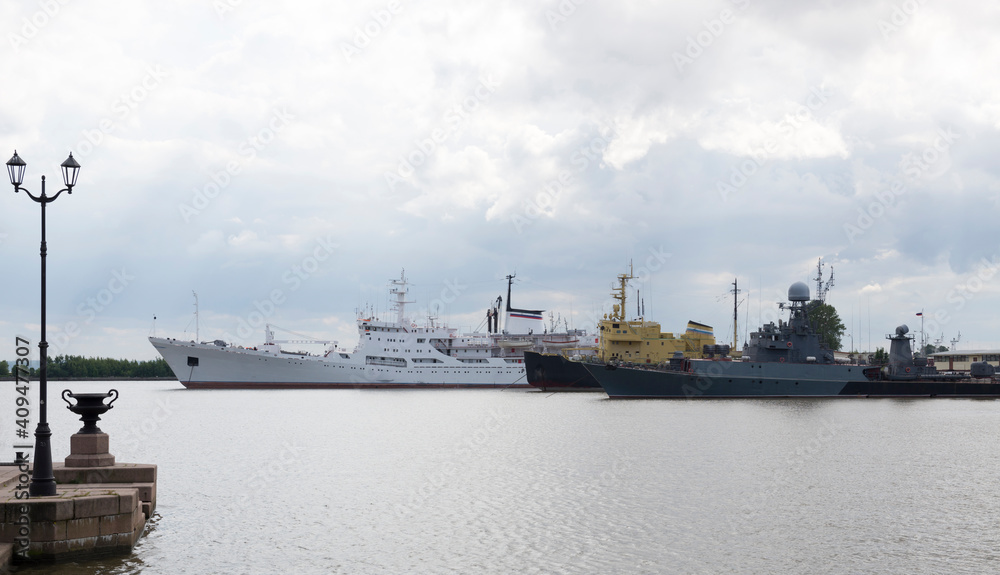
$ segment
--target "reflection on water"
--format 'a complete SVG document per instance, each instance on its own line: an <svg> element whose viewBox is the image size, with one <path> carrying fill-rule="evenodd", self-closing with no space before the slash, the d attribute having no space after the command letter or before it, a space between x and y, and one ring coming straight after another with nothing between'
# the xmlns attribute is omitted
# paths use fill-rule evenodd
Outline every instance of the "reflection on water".
<svg viewBox="0 0 1000 575"><path fill-rule="evenodd" d="M22 570L28 573L675 573L858 573L980 573L996 567L1000 552L999 464L991 451L1000 436L1000 402L981 400L609 400L602 394L549 394L519 390L419 390L188 391L175 383L115 382L123 397L101 422L118 460L159 464L158 515L132 557ZM56 461L68 454L68 436L80 425L68 412L51 414ZM109 384L73 384L74 391L100 391Z"/></svg>

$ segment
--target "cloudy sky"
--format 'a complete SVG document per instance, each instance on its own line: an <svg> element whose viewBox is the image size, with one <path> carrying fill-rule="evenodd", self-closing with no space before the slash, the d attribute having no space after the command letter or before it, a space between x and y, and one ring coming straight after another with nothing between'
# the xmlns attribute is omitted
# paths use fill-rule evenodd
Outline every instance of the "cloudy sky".
<svg viewBox="0 0 1000 575"><path fill-rule="evenodd" d="M43 174L56 192L60 164L71 150L83 167L73 195L64 194L48 207L48 336L51 353L152 359L148 335L194 338L194 295L198 292L200 337L253 345L263 339L262 321L353 348L357 313L386 312L386 282L407 270L416 322L433 312L453 326L474 330L515 271L514 306L550 309L576 327L590 327L609 307L611 283L632 262L647 316L678 332L689 319L713 325L718 335L732 332L732 281L741 286L740 330L773 317L791 282L813 282L820 257L836 277L828 296L849 328L844 347L878 345L901 322L918 331L922 309L929 340L960 338L958 349L1000 346L1000 263L998 147L1000 122L1000 9L981 3L831 1L605 2L574 0L531 2L265 2L257 0L142 2L43 0L0 3L3 40L0 149L7 160L15 149L28 164L24 186L37 195ZM13 356L16 334L39 340L39 206L10 187L1 195L0 251L5 271L0 304L0 357Z"/></svg>

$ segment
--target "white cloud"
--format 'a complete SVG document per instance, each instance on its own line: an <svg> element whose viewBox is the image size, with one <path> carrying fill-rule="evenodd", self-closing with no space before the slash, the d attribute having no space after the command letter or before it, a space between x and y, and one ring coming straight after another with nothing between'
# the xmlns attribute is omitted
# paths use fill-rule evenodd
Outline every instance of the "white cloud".
<svg viewBox="0 0 1000 575"><path fill-rule="evenodd" d="M951 320L940 328L979 341L1000 341L995 328L980 319L998 303L992 278L957 310L948 293L975 273L978 262L1000 251L990 231L1000 183L992 152L1000 142L1000 80L989 66L1000 57L997 14L972 3L926 4L886 36L878 25L892 14L894 3L843 2L827 6L763 0L758 2L581 4L556 26L545 15L559 3L407 3L388 21L372 22L386 4L242 3L222 16L208 3L190 0L177 4L71 3L0 64L0 72L24 88L0 92L2 143L28 160L28 189L59 181L58 165L73 148L83 167L77 191L49 206L50 306L54 324L74 318L76 304L107 281L108 270L127 267L139 278L102 318L111 330L70 342L70 354L154 356L141 336L155 310L160 332L185 329L195 288L202 297L203 319L224 331L264 290L283 286L281 276L321 241L337 245L334 256L281 308L282 322L353 344L353 317L363 285L376 285L405 267L426 284L457 276L475 285L450 307L455 320L471 322L514 268L547 286L532 305L551 308L572 301L591 314L626 259L661 248L673 255L651 280L664 325L683 325L685 313L722 327L728 313L715 297L736 275L770 299L814 275L815 257L825 257L837 268L833 303L872 298L872 322L885 332L918 307L946 310ZM38 206L9 191L0 197L6 217L0 224L0 255L17 270L37 270ZM26 331L37 318L29 291L8 287L2 312L7 330ZM689 65L679 71L673 56L727 8L734 16ZM384 177L394 170L440 129L433 151L394 187ZM36 4L4 5L6 32L16 35ZM351 59L342 50L365 30L375 32ZM844 233L863 216L871 220L858 236ZM962 135L941 150L941 129ZM897 180L906 191L885 200ZM733 193L719 195L719 182L735 186ZM198 212L184 219L184 205Z"/></svg>

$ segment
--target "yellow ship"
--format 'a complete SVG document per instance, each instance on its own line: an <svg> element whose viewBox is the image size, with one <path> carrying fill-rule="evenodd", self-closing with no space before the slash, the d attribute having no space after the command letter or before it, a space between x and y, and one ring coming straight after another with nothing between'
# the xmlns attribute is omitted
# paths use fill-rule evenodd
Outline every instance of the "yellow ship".
<svg viewBox="0 0 1000 575"><path fill-rule="evenodd" d="M612 297L618 302L613 305L612 312L598 322L600 341L597 355L603 361L618 361L653 364L668 361L676 352L680 352L687 358L703 358L704 345L716 346L713 327L689 320L684 334L677 336L670 332L662 332L659 322L648 321L641 317L633 320L627 320L625 315L627 283L633 278L631 266L629 272L618 276L619 285L612 290Z"/></svg>
<svg viewBox="0 0 1000 575"><path fill-rule="evenodd" d="M599 341L596 348L576 348L564 349L561 354L524 351L524 357L527 380L530 385L546 391L601 391L600 385L584 366L581 360L593 361L595 356L603 362L615 361L654 364L669 361L678 351L686 358L705 358L706 345L709 352L723 354L729 351L729 346L717 346L712 327L698 322L689 321L685 332L678 337L669 332L661 332L659 322L646 321L643 317L628 321L625 316L627 283L634 278L630 265L629 273L618 275L618 287L613 288L612 296L616 301L611 314L606 314L598 323Z"/></svg>

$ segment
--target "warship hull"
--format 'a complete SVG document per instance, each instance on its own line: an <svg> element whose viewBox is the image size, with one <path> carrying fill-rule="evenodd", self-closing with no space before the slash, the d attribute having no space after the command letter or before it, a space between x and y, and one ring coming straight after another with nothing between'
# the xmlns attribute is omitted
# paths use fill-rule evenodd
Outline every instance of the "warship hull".
<svg viewBox="0 0 1000 575"><path fill-rule="evenodd" d="M839 363L832 350L824 346L808 317L816 302L810 303L808 286L797 281L788 290L789 321L770 322L751 334L742 356L744 361L671 358L669 366L641 367L585 363L585 367L611 398L777 398L800 397L1000 397L1000 386L993 366L975 363L970 374L939 373L925 358L914 358L909 328L905 324L897 327L894 335L886 336L891 340L888 364L883 367Z"/></svg>
<svg viewBox="0 0 1000 575"><path fill-rule="evenodd" d="M1000 397L1000 384L991 379L975 380L942 377L904 380L879 379L879 369L847 365L772 364L768 363L696 361L690 371L674 371L610 366L588 363L584 365L611 398L762 398L819 397L966 397L982 398Z"/></svg>

